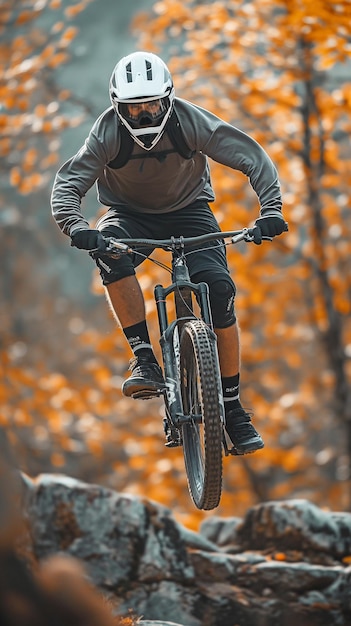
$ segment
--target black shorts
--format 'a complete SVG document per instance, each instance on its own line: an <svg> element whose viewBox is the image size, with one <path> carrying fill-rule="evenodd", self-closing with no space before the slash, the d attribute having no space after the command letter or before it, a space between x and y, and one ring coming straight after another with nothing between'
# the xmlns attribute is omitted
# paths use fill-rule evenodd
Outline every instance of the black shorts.
<svg viewBox="0 0 351 626"><path fill-rule="evenodd" d="M106 236L112 236L116 238L141 238L164 239L183 236L187 237L199 235L220 230L218 223L206 201L197 201L188 206L173 212L160 214L140 213L128 209L111 207L98 221L96 227ZM210 242L203 244L199 250L187 256L187 261L191 278L201 271L214 271L218 274L229 275L226 257L226 248L220 240L221 245L212 249L216 242ZM118 259L112 259L102 254L96 261L104 285L110 284L128 276L135 274L135 268L146 259L135 252L130 255L125 255ZM154 249L141 248L143 255L149 256Z"/></svg>

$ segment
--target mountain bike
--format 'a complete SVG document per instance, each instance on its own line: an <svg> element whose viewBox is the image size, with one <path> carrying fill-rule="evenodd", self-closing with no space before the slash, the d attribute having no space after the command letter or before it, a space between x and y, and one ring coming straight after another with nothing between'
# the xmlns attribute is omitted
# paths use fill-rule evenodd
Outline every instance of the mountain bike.
<svg viewBox="0 0 351 626"><path fill-rule="evenodd" d="M213 247L234 244L243 241L249 242L254 240L254 228L234 231L210 233L193 237L173 237L163 240L132 238L116 239L112 237L106 238L107 250L102 254L116 258L124 254L134 253L149 258L140 251L144 247L169 251L171 255L171 269L155 259L149 259L171 272L171 284L165 287L158 283L153 289L158 317L165 386L152 395L163 396L165 409L164 428L167 447L182 446L190 495L196 507L205 510L215 509L219 504L222 490L222 457L237 453L229 439L225 429L225 416L216 336L213 328L208 285L204 282L196 284L191 282L187 265L187 255L194 253L204 243L213 242ZM136 399L148 399L152 394L140 392L132 396ZM170 296L173 300L174 320L169 320Z"/></svg>

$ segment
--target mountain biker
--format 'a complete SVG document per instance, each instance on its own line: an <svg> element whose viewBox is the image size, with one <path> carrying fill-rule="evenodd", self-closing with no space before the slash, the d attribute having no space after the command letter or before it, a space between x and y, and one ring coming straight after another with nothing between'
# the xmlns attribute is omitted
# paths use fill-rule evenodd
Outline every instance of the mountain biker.
<svg viewBox="0 0 351 626"><path fill-rule="evenodd" d="M82 148L59 169L54 182L51 201L53 216L61 230L71 238L71 246L99 253L96 260L109 303L134 355L130 363L131 375L122 384L122 392L130 397L143 390L155 392L164 386L163 375L152 348L146 320L144 300L134 269L143 261L138 255L125 255L116 260L103 255L107 245L104 237L161 238L194 236L219 230L219 226L209 205L215 198L211 183L208 157L246 175L258 197L261 210L255 224L255 243L261 243L262 236L273 237L282 233L286 226L281 210L282 202L277 172L268 155L255 140L203 108L175 96L171 74L162 59L152 53L137 51L121 59L113 70L109 87L111 106L95 122ZM193 282L207 281L209 288L212 313L218 344L226 417L226 429L237 453L244 454L262 448L265 444L241 404L239 394L240 363L239 334L234 307L236 289L228 270L225 249L223 245L213 249L202 249L188 257L190 275ZM81 199L96 182L99 201L108 208L92 230L81 212ZM176 130L186 141L190 154L180 150L170 131L174 113L177 117ZM118 155L127 139L132 143L126 164L118 164Z"/></svg>

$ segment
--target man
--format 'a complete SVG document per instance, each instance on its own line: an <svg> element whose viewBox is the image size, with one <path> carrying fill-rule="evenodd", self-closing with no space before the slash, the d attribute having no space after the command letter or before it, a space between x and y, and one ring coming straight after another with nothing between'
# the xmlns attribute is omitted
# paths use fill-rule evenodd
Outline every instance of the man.
<svg viewBox="0 0 351 626"><path fill-rule="evenodd" d="M112 105L96 121L83 147L57 173L52 194L52 213L60 229L71 238L73 247L99 252L96 260L110 304L134 355L131 364L131 376L123 383L122 392L132 397L142 391L155 392L164 385L162 373L152 350L145 315L144 298L135 274L135 267L141 262L136 255L125 255L117 260L103 255L106 246L104 236L158 238L198 235L219 230L218 224L209 206L214 200L207 157L246 174L260 201L260 215L256 221L256 243L261 243L261 236L273 237L282 233L287 227L281 212L282 200L276 169L267 154L257 142L236 128L226 123L208 111L175 96L171 75L165 63L156 55L145 52L135 52L117 62L110 81L110 97ZM244 454L264 447L262 439L252 424L250 416L242 407L239 396L240 357L238 328L234 310L235 286L229 274L224 245L214 249L202 250L189 256L189 269L192 282L206 281L209 286L212 314L217 337L226 415L226 428L237 454ZM81 199L96 181L99 201L109 208L92 230L81 212Z"/></svg>

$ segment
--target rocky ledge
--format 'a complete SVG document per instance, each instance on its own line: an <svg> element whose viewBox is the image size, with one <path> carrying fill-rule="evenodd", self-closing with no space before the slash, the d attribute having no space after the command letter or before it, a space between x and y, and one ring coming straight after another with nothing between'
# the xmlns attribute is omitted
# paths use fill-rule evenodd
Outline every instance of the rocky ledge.
<svg viewBox="0 0 351 626"><path fill-rule="evenodd" d="M24 487L23 504L28 519L30 532L30 549L35 560L40 562L52 555L59 553L71 556L83 563L92 582L106 598L115 615L139 615L141 625L222 626L301 626L345 626L351 624L351 514L325 511L305 500L294 500L267 502L251 508L243 519L211 517L206 520L197 533L188 530L176 521L168 509L150 500L115 492L97 485L87 484L62 475L41 475L34 479L23 476Z"/></svg>

